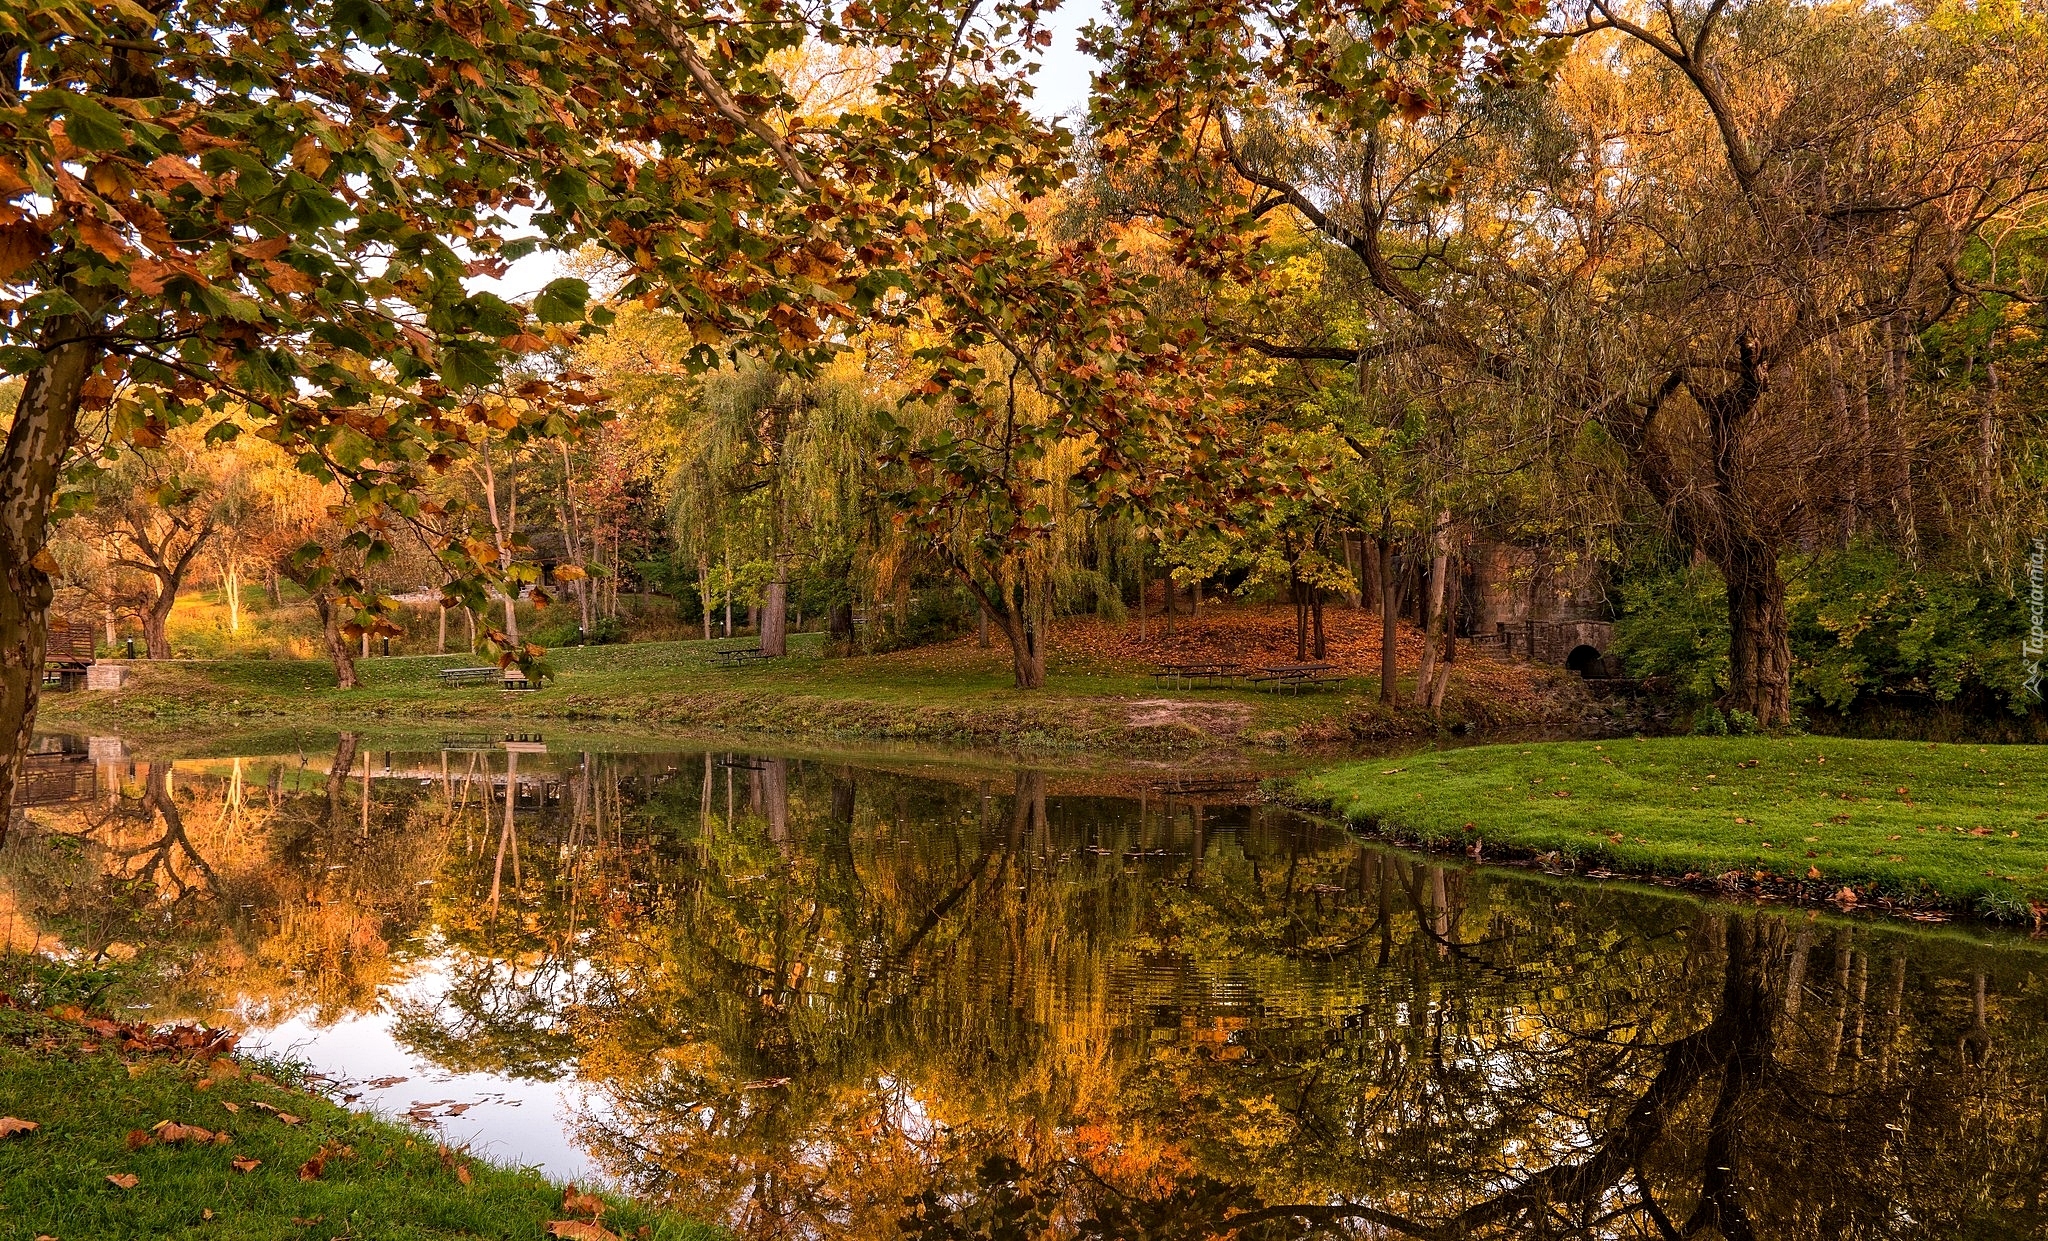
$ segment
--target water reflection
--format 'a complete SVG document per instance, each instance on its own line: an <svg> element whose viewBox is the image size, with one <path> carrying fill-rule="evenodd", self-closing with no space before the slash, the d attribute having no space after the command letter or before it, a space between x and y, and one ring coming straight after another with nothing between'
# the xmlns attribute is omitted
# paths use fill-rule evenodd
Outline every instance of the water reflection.
<svg viewBox="0 0 2048 1241"><path fill-rule="evenodd" d="M477 1132L507 1157L590 1165L620 1183L749 1237L1925 1237L2042 1235L2048 1162L2047 1043L2037 947L1452 867L1372 847L1254 800L1244 779L1154 780L719 754L601 753L515 736L448 738L431 750L388 751L345 735L328 752L255 759L102 762L88 798L36 808L0 860L12 940L118 957L148 947L175 961L152 998L167 1011L315 1031L387 1031L411 1062L546 1103ZM357 1079L388 1071L390 1048L316 1048ZM520 1130L559 1115L576 1163Z"/></svg>

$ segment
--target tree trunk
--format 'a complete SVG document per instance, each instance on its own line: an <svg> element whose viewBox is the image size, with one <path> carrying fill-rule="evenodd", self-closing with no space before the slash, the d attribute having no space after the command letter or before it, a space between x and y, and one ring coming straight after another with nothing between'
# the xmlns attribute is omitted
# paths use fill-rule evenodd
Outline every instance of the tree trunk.
<svg viewBox="0 0 2048 1241"><path fill-rule="evenodd" d="M224 586L229 614L231 634L239 634L240 603L239 596L239 579L237 559L233 553L224 554Z"/></svg>
<svg viewBox="0 0 2048 1241"><path fill-rule="evenodd" d="M309 590L316 613L321 622L323 641L336 674L338 689L352 690L358 687L354 658L347 636L343 633L340 621L338 601L329 587L321 586Z"/></svg>
<svg viewBox="0 0 2048 1241"><path fill-rule="evenodd" d="M1306 662L1308 650L1308 607L1307 590L1299 575L1297 564L1290 564L1289 569L1290 600L1294 610L1296 635L1296 662Z"/></svg>
<svg viewBox="0 0 2048 1241"><path fill-rule="evenodd" d="M1418 694L1428 707L1436 670L1436 647L1434 636L1443 607L1448 563L1448 550L1445 539L1450 519L1449 512L1440 512L1433 525L1429 540L1428 581L1419 603L1423 648L1418 671Z"/></svg>
<svg viewBox="0 0 2048 1241"><path fill-rule="evenodd" d="M1753 540L1743 540L1714 557L1726 584L1731 634L1730 657L1730 686L1722 706L1750 712L1763 727L1776 728L1790 723L1790 678L1791 660L1784 584L1779 574L1775 549Z"/></svg>
<svg viewBox="0 0 2048 1241"><path fill-rule="evenodd" d="M1399 706L1398 669L1398 628L1401 605L1395 561L1394 541L1389 533L1382 533L1377 542L1377 575L1380 587L1381 640L1380 701L1390 707Z"/></svg>
<svg viewBox="0 0 2048 1241"><path fill-rule="evenodd" d="M447 607L444 605L437 608L437 654L446 654Z"/></svg>
<svg viewBox="0 0 2048 1241"><path fill-rule="evenodd" d="M706 641L711 640L714 608L714 595L711 584L708 553L700 551L698 556L697 567L702 619L703 636Z"/></svg>
<svg viewBox="0 0 2048 1241"><path fill-rule="evenodd" d="M1317 586L1309 586L1309 605L1313 639L1312 652L1313 658L1318 661L1326 660L1328 656L1328 648L1323 617L1324 605L1323 590Z"/></svg>
<svg viewBox="0 0 2048 1241"><path fill-rule="evenodd" d="M175 586L167 584L161 586L144 613L143 619L147 658L154 660L168 660L172 657L167 635L168 616L175 603Z"/></svg>
<svg viewBox="0 0 2048 1241"><path fill-rule="evenodd" d="M61 464L72 443L83 384L101 358L99 314L83 314L51 322L44 340L54 342L43 349L41 364L27 373L0 459L0 844L5 842L15 786L32 737L39 698L47 635L47 611L53 593L47 571L55 566L45 549L51 506ZM103 307L104 297L86 299Z"/></svg>
<svg viewBox="0 0 2048 1241"><path fill-rule="evenodd" d="M767 585L759 616L760 647L764 655L774 657L787 655L788 567L786 558L777 557L775 578Z"/></svg>

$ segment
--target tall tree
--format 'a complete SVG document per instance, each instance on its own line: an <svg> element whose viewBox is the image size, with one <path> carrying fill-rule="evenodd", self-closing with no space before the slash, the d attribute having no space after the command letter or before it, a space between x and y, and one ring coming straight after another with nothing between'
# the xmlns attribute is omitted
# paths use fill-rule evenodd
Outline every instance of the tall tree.
<svg viewBox="0 0 2048 1241"><path fill-rule="evenodd" d="M2006 277L1999 262L1973 273L1963 259L2025 221L2048 193L2048 52L2039 18L2020 11L1931 11L1924 19L1856 5L1819 8L1769 1L1626 5L1593 0L1539 30L1534 9L1474 30L1551 40L1526 53L1514 39L1476 57L1466 37L1409 26L1406 16L1361 13L1308 30L1295 14L1246 9L1204 26L1179 7L1126 6L1096 38L1111 59L1098 103L1108 151L1128 158L1148 138L1174 158L1204 209L1190 241L1241 236L1269 213L1288 213L1350 264L1359 291L1361 336L1288 342L1363 357L1398 352L1539 402L1564 424L1590 423L1621 449L1636 480L1727 582L1732 641L1729 704L1774 725L1790 717L1790 652L1778 555L1801 507L1819 498L1803 478L1830 455L1828 374L1859 337L1886 327L1908 336ZM1554 79L1509 90L1494 79L1547 60L1562 62ZM1159 78L1184 69L1190 89L1167 94ZM1475 85L1455 85L1471 66L1484 66Z"/></svg>

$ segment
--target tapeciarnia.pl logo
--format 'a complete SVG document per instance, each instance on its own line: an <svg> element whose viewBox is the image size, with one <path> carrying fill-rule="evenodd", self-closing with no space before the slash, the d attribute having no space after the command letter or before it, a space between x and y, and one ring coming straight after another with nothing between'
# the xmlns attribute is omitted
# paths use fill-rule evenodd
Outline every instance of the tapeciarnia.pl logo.
<svg viewBox="0 0 2048 1241"><path fill-rule="evenodd" d="M2022 651L2027 672L2025 687L2037 700L2042 699L2042 656L2048 648L2048 630L2044 630L2044 583L2044 570L2048 570L2048 541L2037 538L2033 541L2028 562L2028 599L2030 626Z"/></svg>

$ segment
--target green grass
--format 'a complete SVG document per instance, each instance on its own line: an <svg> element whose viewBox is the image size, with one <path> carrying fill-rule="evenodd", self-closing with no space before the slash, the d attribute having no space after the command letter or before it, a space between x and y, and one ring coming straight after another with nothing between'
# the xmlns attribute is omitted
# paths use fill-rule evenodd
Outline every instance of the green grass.
<svg viewBox="0 0 2048 1241"><path fill-rule="evenodd" d="M417 1131L348 1112L226 1058L199 1060L186 1053L117 1052L117 1041L78 1023L16 1008L0 1008L0 1115L38 1122L39 1130L0 1139L0 1241L206 1238L210 1241L345 1237L399 1241L457 1237L539 1239L551 1220L563 1219L563 1189L534 1173L503 1168L443 1148ZM663 1241L705 1241L724 1234L612 1199L602 1223L623 1238L643 1235ZM167 1120L229 1135L226 1142L141 1142L140 1136ZM317 1176L301 1175L323 1151L326 1159ZM297 1125L281 1122L266 1106L301 1119ZM132 1189L109 1182L108 1176L136 1177ZM260 1160L252 1171L237 1171L234 1160Z"/></svg>
<svg viewBox="0 0 2048 1241"><path fill-rule="evenodd" d="M1137 751L1246 743L1274 747L1435 729L1437 722L1421 713L1395 718L1375 703L1376 685L1361 677L1336 690L1288 697L1240 689L1162 690L1143 669L1072 657L1049 660L1047 687L1037 692L1013 689L1006 650L958 644L873 656L827 659L822 634L793 635L789 658L732 668L713 663L716 649L755 644L751 638L556 649L546 656L558 677L536 693L507 693L495 687L446 689L434 675L442 668L477 664L470 654L362 660L362 689L338 692L327 663L301 660L228 660L136 664L132 687L120 693L46 696L41 720L48 728L177 729L220 724L246 726L282 720L343 727L351 722L568 721L670 732L737 731L856 741L908 741L1028 749ZM1133 704L1164 697L1198 705L1184 720L1135 724ZM1540 722L1542 705L1487 703L1486 710L1516 723Z"/></svg>
<svg viewBox="0 0 2048 1241"><path fill-rule="evenodd" d="M1730 737L1493 745L1340 765L1298 778L1291 794L1372 830L1437 847L1482 845L1497 855L1555 854L1580 864L1634 873L1714 878L1736 872L1767 889L1824 897L1850 886L1860 895L2023 920L2031 900L2048 901L2048 747L1947 745L1820 738Z"/></svg>

